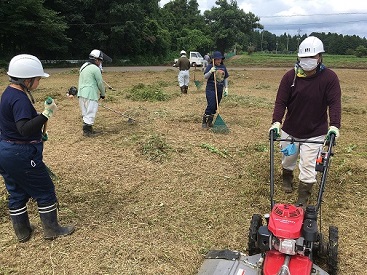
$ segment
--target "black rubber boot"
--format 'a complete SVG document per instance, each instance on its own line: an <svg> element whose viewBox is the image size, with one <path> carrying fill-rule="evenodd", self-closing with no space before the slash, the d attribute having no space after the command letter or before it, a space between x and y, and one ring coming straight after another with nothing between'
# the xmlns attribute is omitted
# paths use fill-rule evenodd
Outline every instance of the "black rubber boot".
<svg viewBox="0 0 367 275"><path fill-rule="evenodd" d="M202 127L203 129L207 129L208 128L207 121L208 118L206 114L204 114L203 117L202 123Z"/></svg>
<svg viewBox="0 0 367 275"><path fill-rule="evenodd" d="M84 123L83 126L83 135L85 136L89 136L90 134L90 126L89 128L90 125Z"/></svg>
<svg viewBox="0 0 367 275"><path fill-rule="evenodd" d="M57 212L57 205L56 203L48 206L38 206L38 208L44 232L44 238L47 239L52 240L60 236L64 236L72 234L76 228L72 225L66 226L65 227L61 226L58 223Z"/></svg>
<svg viewBox="0 0 367 275"><path fill-rule="evenodd" d="M207 115L207 123L208 127L213 127L213 121L214 115Z"/></svg>
<svg viewBox="0 0 367 275"><path fill-rule="evenodd" d="M293 190L293 171L289 170L283 168L282 179L283 177L283 183L282 188L283 186L283 191L286 193L291 193Z"/></svg>
<svg viewBox="0 0 367 275"><path fill-rule="evenodd" d="M12 221L14 230L19 242L25 242L29 240L33 231L33 227L30 224L26 205L23 207L19 209L11 209L9 210L11 219Z"/></svg>
<svg viewBox="0 0 367 275"><path fill-rule="evenodd" d="M185 94L185 88L184 87L186 86L181 86L183 87L180 87L182 95L183 94Z"/></svg>
<svg viewBox="0 0 367 275"><path fill-rule="evenodd" d="M83 135L88 137L92 137L98 134L96 133L98 132L94 131L94 130L92 126L92 125L87 124L83 124Z"/></svg>
<svg viewBox="0 0 367 275"><path fill-rule="evenodd" d="M309 198L311 194L313 183L306 183L301 181L299 182L298 191L298 198L296 204L299 205L306 207L308 203Z"/></svg>
<svg viewBox="0 0 367 275"><path fill-rule="evenodd" d="M188 86L185 85L184 88L184 93L187 94L188 92Z"/></svg>

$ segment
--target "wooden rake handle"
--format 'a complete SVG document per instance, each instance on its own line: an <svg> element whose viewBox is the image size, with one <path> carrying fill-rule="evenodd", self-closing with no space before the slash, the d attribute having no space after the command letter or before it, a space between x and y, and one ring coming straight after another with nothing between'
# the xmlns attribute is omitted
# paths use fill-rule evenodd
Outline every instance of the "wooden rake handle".
<svg viewBox="0 0 367 275"><path fill-rule="evenodd" d="M219 114L219 105L218 100L217 87L216 74L215 72L213 73L214 75L213 74L214 79L215 93L216 101L217 111ZM215 66L214 59L212 60L213 66L214 68Z"/></svg>

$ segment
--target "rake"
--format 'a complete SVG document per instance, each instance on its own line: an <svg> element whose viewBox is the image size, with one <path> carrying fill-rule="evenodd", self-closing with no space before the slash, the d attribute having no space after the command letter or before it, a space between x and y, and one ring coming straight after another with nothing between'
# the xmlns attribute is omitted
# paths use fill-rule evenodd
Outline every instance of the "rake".
<svg viewBox="0 0 367 275"><path fill-rule="evenodd" d="M219 113L219 106L217 90L217 86L216 75L214 71L214 78L215 92L217 111L217 115L214 123L212 129L213 132L218 133L224 133L224 134L229 132L229 129L226 124L222 118ZM214 58L213 60L213 68L214 66Z"/></svg>
<svg viewBox="0 0 367 275"><path fill-rule="evenodd" d="M194 76L194 83L198 91L199 90L200 90L202 86L202 82L198 80L196 80L195 75L196 69L196 65L195 63Z"/></svg>

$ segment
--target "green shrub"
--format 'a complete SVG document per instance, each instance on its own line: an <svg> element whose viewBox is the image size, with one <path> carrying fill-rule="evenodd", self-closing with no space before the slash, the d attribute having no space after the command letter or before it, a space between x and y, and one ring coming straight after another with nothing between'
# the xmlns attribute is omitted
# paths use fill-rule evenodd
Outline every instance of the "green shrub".
<svg viewBox="0 0 367 275"><path fill-rule="evenodd" d="M142 83L138 83L140 84L135 85L130 89L128 90L126 98L136 101L165 101L169 99L169 96L166 94L164 92L158 85L146 85Z"/></svg>

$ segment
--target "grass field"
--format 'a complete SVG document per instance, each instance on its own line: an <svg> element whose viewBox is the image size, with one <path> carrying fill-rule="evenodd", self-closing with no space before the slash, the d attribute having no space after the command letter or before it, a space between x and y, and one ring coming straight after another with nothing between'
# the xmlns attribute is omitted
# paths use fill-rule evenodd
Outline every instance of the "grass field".
<svg viewBox="0 0 367 275"><path fill-rule="evenodd" d="M246 54L238 55L232 57L225 63L233 67L237 66L256 67L264 67L265 64L268 67L288 67L296 61L296 54L275 54L255 53L251 55ZM324 52L323 58L328 66L332 68L364 69L367 68L367 57L358 57L351 55L331 55Z"/></svg>
<svg viewBox="0 0 367 275"><path fill-rule="evenodd" d="M0 274L196 274L203 261L203 254L212 249L234 249L246 253L248 229L252 214L263 214L269 212L269 151L268 132L277 88L285 69L235 69L228 66L230 77L229 96L223 100L219 111L231 132L225 136L201 129L201 118L206 104L204 86L199 91L191 81L188 95L181 95L177 83L177 70L168 66L166 71L106 72L103 77L116 91L108 90L104 105L135 119L136 124L128 124L126 117L103 108L99 109L95 128L104 132L96 138L82 137L82 124L77 99L64 96L69 87L77 84L77 69L51 74L50 78L42 80L39 88L34 94L37 110L42 111L43 100L48 96L54 97L59 108L48 124L49 141L45 143L44 160L57 176L55 183L60 205L60 220L62 224L71 223L77 225L74 235L45 242L35 202L28 203L30 220L37 227L30 241L22 245L16 241L7 210L7 194L3 183L0 187ZM365 70L335 69L342 85L342 121L341 136L336 147L328 178L322 209L323 229L333 224L339 228L339 256L340 274L365 274L365 247L367 232L363 222L367 212L366 194L367 148L366 142L367 80ZM277 148L276 161L276 201L295 202L296 193L284 194L279 187L280 179L280 154ZM3 73L0 77L0 91L7 86L7 76ZM132 96L138 91L147 96L144 102ZM203 81L202 73L196 69L195 74L196 80ZM163 101L148 101L153 98Z"/></svg>

